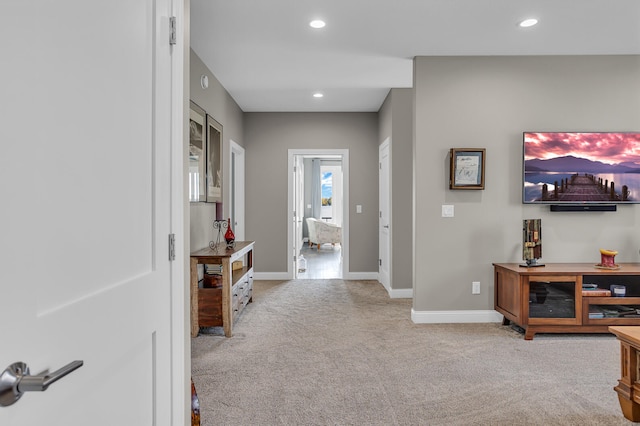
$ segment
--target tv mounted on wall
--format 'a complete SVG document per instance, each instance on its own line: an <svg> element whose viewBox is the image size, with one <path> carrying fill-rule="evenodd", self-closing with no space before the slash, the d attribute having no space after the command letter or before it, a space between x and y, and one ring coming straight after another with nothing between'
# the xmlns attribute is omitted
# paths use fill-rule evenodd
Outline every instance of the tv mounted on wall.
<svg viewBox="0 0 640 426"><path fill-rule="evenodd" d="M586 211L590 206L640 203L640 133L626 132L523 132L523 204L548 204L564 206L583 205Z"/></svg>

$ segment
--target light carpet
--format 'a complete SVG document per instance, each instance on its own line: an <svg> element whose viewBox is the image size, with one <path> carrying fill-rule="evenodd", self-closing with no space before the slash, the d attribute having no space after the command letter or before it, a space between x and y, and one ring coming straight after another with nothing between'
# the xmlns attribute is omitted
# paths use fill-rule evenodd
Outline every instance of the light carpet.
<svg viewBox="0 0 640 426"><path fill-rule="evenodd" d="M410 320L411 300L391 298L377 281L314 280L278 281L255 281L253 301L235 322L233 338L224 338L218 329L209 329L192 340L192 373L200 401L203 426L234 425L632 425L622 415L614 388L620 375L618 342L613 335L537 334L533 341L525 341L522 335L510 327L497 324L415 324Z"/></svg>

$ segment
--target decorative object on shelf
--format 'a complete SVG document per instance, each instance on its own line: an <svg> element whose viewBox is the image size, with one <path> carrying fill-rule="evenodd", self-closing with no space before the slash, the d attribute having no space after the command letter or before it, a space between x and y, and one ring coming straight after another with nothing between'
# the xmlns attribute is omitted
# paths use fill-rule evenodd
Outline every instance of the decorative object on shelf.
<svg viewBox="0 0 640 426"><path fill-rule="evenodd" d="M542 256L541 229L541 219L525 219L523 222L523 259L526 263L519 265L523 267L538 267L545 265L542 263L538 263L538 261Z"/></svg>
<svg viewBox="0 0 640 426"><path fill-rule="evenodd" d="M601 259L601 263L596 264L597 267L609 269L618 269L619 265L615 264L615 256L619 253L614 250L604 249L600 249Z"/></svg>
<svg viewBox="0 0 640 426"><path fill-rule="evenodd" d="M213 228L218 231L217 232L216 242L210 241L209 246L212 250L216 250L220 245L222 236L222 230L227 228L229 226L228 225L227 221L223 220L214 220L213 224ZM226 235L225 233L225 237L226 239Z"/></svg>
<svg viewBox="0 0 640 426"><path fill-rule="evenodd" d="M230 218L228 218L227 223L227 230L224 237L226 242L227 248L233 248L235 245L235 236L232 230L230 223Z"/></svg>
<svg viewBox="0 0 640 426"><path fill-rule="evenodd" d="M611 294L612 292L613 297L625 297L626 295L626 286L622 285L611 285L610 288Z"/></svg>
<svg viewBox="0 0 640 426"><path fill-rule="evenodd" d="M452 190L465 189L476 189L483 190L485 183L485 149L471 148L450 148L450 174L449 187Z"/></svg>

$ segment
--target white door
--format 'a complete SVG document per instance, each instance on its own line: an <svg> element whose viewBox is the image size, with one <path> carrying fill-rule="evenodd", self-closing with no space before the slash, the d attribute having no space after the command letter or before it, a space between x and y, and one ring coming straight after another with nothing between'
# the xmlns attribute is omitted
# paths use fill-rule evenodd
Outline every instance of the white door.
<svg viewBox="0 0 640 426"><path fill-rule="evenodd" d="M170 231L171 175L171 58L168 27L169 0L124 0L98 1L76 0L10 0L3 3L3 22L0 33L3 44L3 64L0 73L0 221L3 229L0 247L0 337L0 371L18 360L27 364L33 375L52 372L77 359L85 364L42 392L27 392L14 404L0 408L0 424L13 426L36 425L171 425L172 414L171 272L167 242Z"/></svg>
<svg viewBox="0 0 640 426"><path fill-rule="evenodd" d="M231 198L231 205L232 209L231 216L234 226L233 228L236 240L241 241L245 240L245 234L244 230L245 226L245 149L233 141L231 141L231 177L232 181Z"/></svg>
<svg viewBox="0 0 640 426"><path fill-rule="evenodd" d="M304 161L303 156L298 155L294 157L294 206L293 223L294 229L293 233L294 237L294 258L297 262L299 258L301 250L303 246L303 236L304 206ZM294 277L297 277L298 269L297 265L294 262Z"/></svg>
<svg viewBox="0 0 640 426"><path fill-rule="evenodd" d="M390 140L387 138L379 148L379 281L387 289L391 289L390 276L390 215L390 211L389 207L390 201L389 176L390 154Z"/></svg>

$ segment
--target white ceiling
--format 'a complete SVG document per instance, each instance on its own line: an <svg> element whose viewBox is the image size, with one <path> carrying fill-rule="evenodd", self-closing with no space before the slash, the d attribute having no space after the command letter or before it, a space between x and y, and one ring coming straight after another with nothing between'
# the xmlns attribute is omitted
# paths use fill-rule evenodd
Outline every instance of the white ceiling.
<svg viewBox="0 0 640 426"><path fill-rule="evenodd" d="M412 87L412 57L419 56L481 55L565 55L640 54L640 0L283 0L191 0L191 46L245 112L290 111L378 111L390 88ZM519 28L517 22L528 17L539 18L539 25L526 29ZM325 29L315 30L307 24L317 17L327 22ZM324 98L316 99L311 96L316 91L324 92Z"/></svg>

